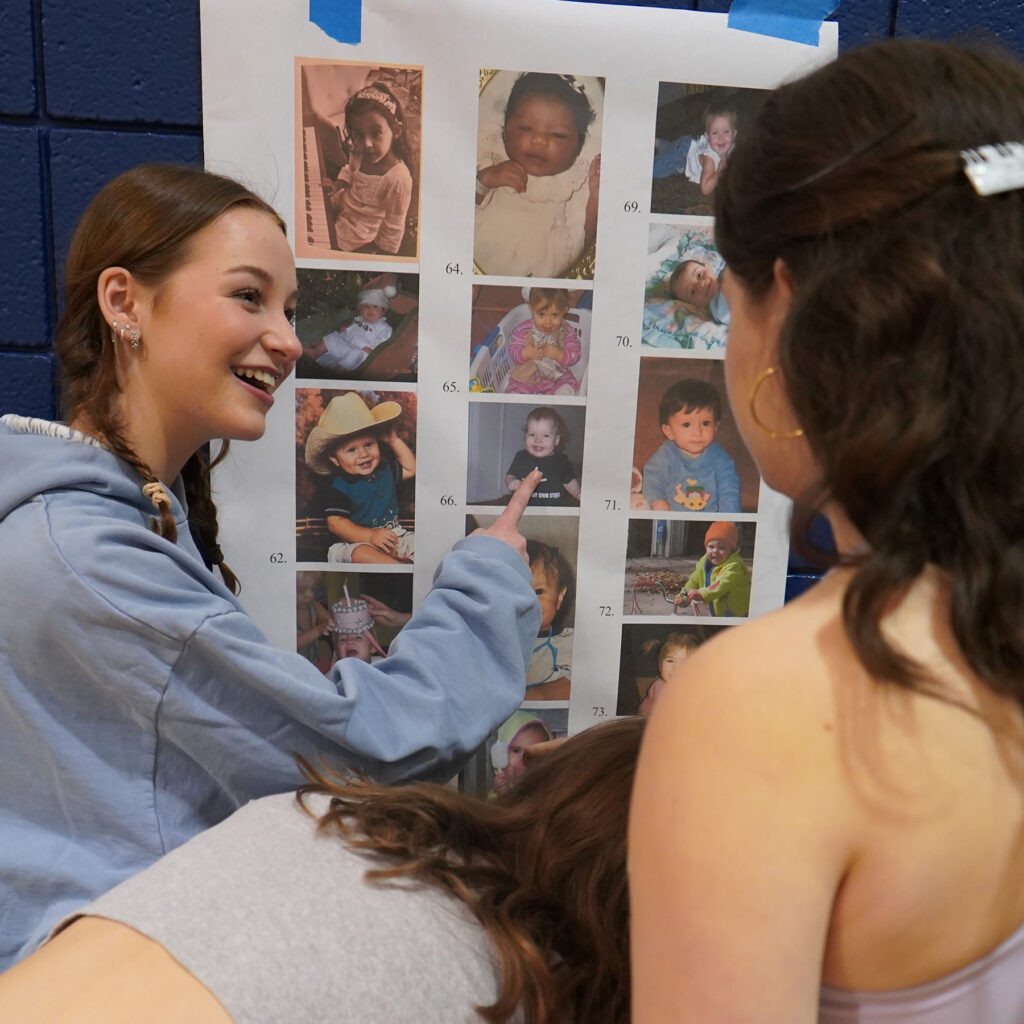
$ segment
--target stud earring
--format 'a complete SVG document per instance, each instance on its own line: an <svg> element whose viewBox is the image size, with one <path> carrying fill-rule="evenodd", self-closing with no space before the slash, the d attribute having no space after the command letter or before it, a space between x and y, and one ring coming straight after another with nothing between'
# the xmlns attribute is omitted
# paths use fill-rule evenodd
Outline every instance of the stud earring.
<svg viewBox="0 0 1024 1024"><path fill-rule="evenodd" d="M118 336L118 330L119 330L117 321L115 318L110 325L110 334L112 346L116 352Z"/></svg>
<svg viewBox="0 0 1024 1024"><path fill-rule="evenodd" d="M130 343L133 352L137 352L140 346L141 337L137 329L133 328L130 329L129 335Z"/></svg>
<svg viewBox="0 0 1024 1024"><path fill-rule="evenodd" d="M755 402L758 391L763 383L776 372L777 367L769 366L758 375L751 389L748 401L751 418L757 427L767 434L772 439L780 439L784 440L800 438L804 435L803 427L788 431L778 431L765 424L758 415L755 408Z"/></svg>

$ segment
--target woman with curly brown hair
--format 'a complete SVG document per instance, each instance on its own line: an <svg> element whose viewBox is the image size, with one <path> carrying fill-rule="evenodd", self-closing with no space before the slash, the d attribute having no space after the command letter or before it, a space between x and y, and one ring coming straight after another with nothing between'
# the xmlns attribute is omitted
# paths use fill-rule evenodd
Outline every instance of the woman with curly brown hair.
<svg viewBox="0 0 1024 1024"><path fill-rule="evenodd" d="M630 717L573 736L529 769L515 788L488 802L431 783L388 788L304 766L308 781L296 799L280 795L255 802L95 902L38 952L0 978L0 1018L28 1024L71 1024L102 1008L106 1022L145 1020L146 1024L350 1020L418 1024L432 1021L621 1024L629 1019L628 904L625 864L628 805L644 719Z"/></svg>
<svg viewBox="0 0 1024 1024"><path fill-rule="evenodd" d="M774 92L739 138L716 191L716 240L728 267L723 284L733 314L725 366L729 396L738 425L768 484L830 521L837 550L834 567L814 589L774 614L722 633L688 659L651 718L632 805L630 867L633 914L634 1021L778 1024L886 1022L1015 1024L1024 1018L1024 334L1024 163L1014 152L1024 138L1024 70L1009 59L922 41L896 41L860 50ZM995 186L976 183L976 164Z"/></svg>

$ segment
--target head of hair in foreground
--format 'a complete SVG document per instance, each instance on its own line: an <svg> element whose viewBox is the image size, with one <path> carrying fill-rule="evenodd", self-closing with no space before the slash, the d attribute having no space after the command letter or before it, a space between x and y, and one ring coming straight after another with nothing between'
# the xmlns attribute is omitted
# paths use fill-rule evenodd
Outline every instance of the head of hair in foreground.
<svg viewBox="0 0 1024 1024"><path fill-rule="evenodd" d="M781 371L764 391L781 386L803 439L761 437L759 444L809 450L811 467L794 498L812 512L834 502L866 541L862 548L843 559L856 569L844 598L844 625L864 666L879 678L928 690L922 669L886 643L879 623L894 601L929 564L948 575L953 634L973 670L996 690L1024 700L1024 358L1024 190L979 197L962 171L961 149L1024 138L1024 70L1007 57L925 41L900 40L863 48L769 94L757 118L742 131L715 195L717 244L735 281L753 304L766 299L782 273L793 290L771 358Z"/></svg>
<svg viewBox="0 0 1024 1024"><path fill-rule="evenodd" d="M113 179L95 196L80 219L70 243L65 276L65 304L54 341L63 385L63 416L66 422L84 422L113 452L134 466L146 482L156 482L152 469L141 460L124 437L116 402L120 390L114 341L97 299L99 277L108 267L123 267L138 281L157 288L189 259L191 242L196 234L232 208L246 207L267 213L285 232L285 226L273 208L236 181L189 166L143 164ZM211 498L206 454L199 450L182 469L191 520L196 527L211 559L220 566L229 587L237 590L237 581L218 554L216 509ZM177 532L171 510L164 504L152 528L173 541Z"/></svg>
<svg viewBox="0 0 1024 1024"><path fill-rule="evenodd" d="M599 1024L628 1021L630 999L626 835L629 802L644 719L626 718L588 729L543 758L508 792L489 802L430 783L390 787L359 781L346 781L302 763L309 782L298 793L327 792L335 798L319 822L322 832L340 832L351 846L370 852L388 864L367 871L369 881L408 877L441 888L465 902L482 924L495 950L502 985L495 1004L477 1009L485 1021L506 1021L520 1009L526 1024L575 1020Z"/></svg>

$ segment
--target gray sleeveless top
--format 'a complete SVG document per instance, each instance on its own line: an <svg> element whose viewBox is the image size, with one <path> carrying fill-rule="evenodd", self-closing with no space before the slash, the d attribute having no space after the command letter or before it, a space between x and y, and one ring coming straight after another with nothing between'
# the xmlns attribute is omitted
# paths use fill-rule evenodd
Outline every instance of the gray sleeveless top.
<svg viewBox="0 0 1024 1024"><path fill-rule="evenodd" d="M1015 932L985 957L941 979L915 987L885 992L859 993L822 986L819 1004L819 1024L867 1024L877 1022L888 1024L1022 1024L1024 1020L1024 924Z"/></svg>

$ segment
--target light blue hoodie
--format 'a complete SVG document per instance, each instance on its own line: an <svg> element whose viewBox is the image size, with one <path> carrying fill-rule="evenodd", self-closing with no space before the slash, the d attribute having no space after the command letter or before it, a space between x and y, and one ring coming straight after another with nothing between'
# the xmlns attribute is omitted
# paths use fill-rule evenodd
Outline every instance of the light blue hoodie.
<svg viewBox="0 0 1024 1024"><path fill-rule="evenodd" d="M179 539L173 544L149 530L153 509L134 470L106 450L54 423L0 417L0 894L0 971L36 947L53 923L255 797L286 790L300 783L292 752L358 767L381 779L447 777L523 699L525 672L539 624L539 609L525 562L512 548L491 537L468 537L442 562L429 597L378 665L345 658L326 677L300 655L271 646L231 593L206 569L189 535L179 485L172 498Z"/></svg>

